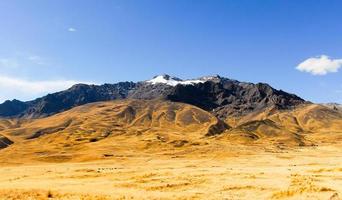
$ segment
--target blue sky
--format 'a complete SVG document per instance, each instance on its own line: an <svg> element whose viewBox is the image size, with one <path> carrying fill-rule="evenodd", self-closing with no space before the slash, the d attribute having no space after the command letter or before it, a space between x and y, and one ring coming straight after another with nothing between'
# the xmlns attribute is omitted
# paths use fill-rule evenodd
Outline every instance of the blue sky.
<svg viewBox="0 0 342 200"><path fill-rule="evenodd" d="M276 88L295 93L308 100L315 102L342 102L342 24L342 1L310 0L297 1L265 0L205 0L167 0L163 1L151 0L96 1L78 0L31 0L1 0L0 6L0 101L11 99L29 100L47 93L64 89L77 82L96 83L112 83L128 80L136 81L149 79L158 74L167 73L184 79L214 74L249 82L266 82Z"/></svg>

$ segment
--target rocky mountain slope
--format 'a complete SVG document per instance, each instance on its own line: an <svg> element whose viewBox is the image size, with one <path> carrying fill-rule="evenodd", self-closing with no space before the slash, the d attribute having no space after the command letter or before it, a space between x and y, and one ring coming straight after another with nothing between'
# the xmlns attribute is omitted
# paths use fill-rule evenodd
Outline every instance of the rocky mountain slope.
<svg viewBox="0 0 342 200"><path fill-rule="evenodd" d="M64 111L77 106L93 102L106 101L118 99L144 99L148 100L155 99L161 99L191 104L210 112L223 119L230 115L235 116L262 110L271 107L277 109L288 109L307 102L297 96L273 88L267 84L263 83L256 84L241 82L218 76L211 76L190 80L184 80L166 75L157 76L150 80L136 83L130 82L122 82L114 84L95 85L77 84L66 90L48 95L28 102L22 102L17 100L7 101L0 105L0 117L25 117L34 118L47 116Z"/></svg>

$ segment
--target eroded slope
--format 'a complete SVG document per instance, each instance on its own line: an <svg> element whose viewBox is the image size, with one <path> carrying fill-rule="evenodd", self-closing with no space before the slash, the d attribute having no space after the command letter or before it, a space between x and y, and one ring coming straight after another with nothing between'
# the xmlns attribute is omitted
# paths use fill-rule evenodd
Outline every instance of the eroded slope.
<svg viewBox="0 0 342 200"><path fill-rule="evenodd" d="M205 111L196 107L186 104L161 101L126 100L124 101L116 101L96 103L78 107L46 118L17 121L13 127L9 127L0 132L4 137L9 138L14 141L14 144L2 150L1 159L10 159L17 156L22 157L44 159L51 159L55 161L65 161L73 159L90 159L99 158L102 156L110 156L117 151L143 151L147 149L154 149L157 151L167 148L179 147L200 140L208 135L219 134L227 128L216 117ZM106 152L97 154L96 152Z"/></svg>

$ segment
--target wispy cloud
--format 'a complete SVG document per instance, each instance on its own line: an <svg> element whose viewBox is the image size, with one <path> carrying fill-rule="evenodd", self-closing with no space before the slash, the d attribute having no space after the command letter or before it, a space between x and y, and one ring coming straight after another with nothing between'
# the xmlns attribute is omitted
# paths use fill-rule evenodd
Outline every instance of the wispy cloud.
<svg viewBox="0 0 342 200"><path fill-rule="evenodd" d="M43 58L39 56L35 55L33 56L29 56L28 59L29 60L33 63L39 65L45 65L47 64L46 59Z"/></svg>
<svg viewBox="0 0 342 200"><path fill-rule="evenodd" d="M341 68L342 64L342 59L332 59L325 55L320 55L322 56L309 58L304 61L297 66L296 69L303 72L307 72L312 74L315 75L326 75L327 73L331 73L338 72L339 68Z"/></svg>
<svg viewBox="0 0 342 200"><path fill-rule="evenodd" d="M13 68L15 68L19 66L19 64L16 59L8 58L0 58L0 67Z"/></svg>
<svg viewBox="0 0 342 200"><path fill-rule="evenodd" d="M45 65L49 65L48 61L46 58L36 55L17 55L13 57L4 57L0 58L0 68L9 68L7 69L15 68L19 68L24 66L26 67L30 66Z"/></svg>
<svg viewBox="0 0 342 200"><path fill-rule="evenodd" d="M35 98L41 95L46 95L44 94L55 92L66 89L70 87L75 84L80 83L95 84L88 82L73 80L54 80L38 81L34 81L6 76L0 76L0 101L3 101L7 99L21 99L26 100Z"/></svg>
<svg viewBox="0 0 342 200"><path fill-rule="evenodd" d="M68 29L69 32L76 32L78 30L76 28L70 27Z"/></svg>

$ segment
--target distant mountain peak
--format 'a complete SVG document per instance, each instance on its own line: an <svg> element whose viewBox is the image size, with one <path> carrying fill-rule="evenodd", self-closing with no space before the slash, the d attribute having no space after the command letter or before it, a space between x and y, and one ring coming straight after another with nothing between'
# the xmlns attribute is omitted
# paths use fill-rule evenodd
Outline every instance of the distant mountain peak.
<svg viewBox="0 0 342 200"><path fill-rule="evenodd" d="M167 74L162 74L164 75L159 75L154 77L153 79L146 81L147 83L154 84L164 84L172 86L175 86L180 84L183 85L189 85L201 83L203 83L207 80L195 79L187 80L183 80L179 78L172 76L171 76Z"/></svg>

